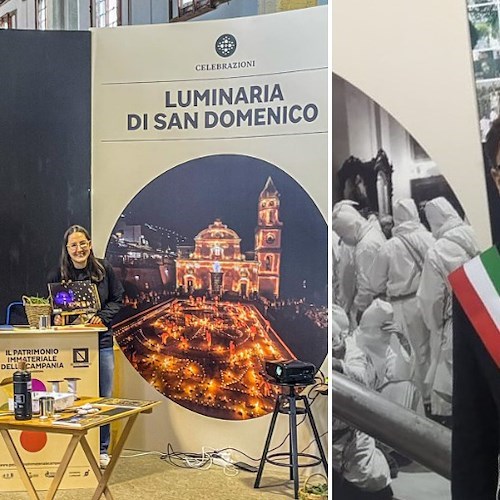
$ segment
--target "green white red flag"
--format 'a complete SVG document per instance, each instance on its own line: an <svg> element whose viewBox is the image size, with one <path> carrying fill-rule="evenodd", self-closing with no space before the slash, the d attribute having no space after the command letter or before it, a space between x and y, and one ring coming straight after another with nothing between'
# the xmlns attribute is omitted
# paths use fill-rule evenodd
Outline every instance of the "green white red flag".
<svg viewBox="0 0 500 500"><path fill-rule="evenodd" d="M481 339L489 353L500 369L500 256L498 248L495 245L450 274L448 278L455 294L465 312Z"/></svg>

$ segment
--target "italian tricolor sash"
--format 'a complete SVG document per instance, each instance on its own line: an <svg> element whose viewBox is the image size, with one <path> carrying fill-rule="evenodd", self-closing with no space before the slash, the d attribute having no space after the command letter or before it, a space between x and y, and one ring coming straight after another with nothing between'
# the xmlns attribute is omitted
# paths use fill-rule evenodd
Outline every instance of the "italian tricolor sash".
<svg viewBox="0 0 500 500"><path fill-rule="evenodd" d="M456 296L492 358L500 369L500 255L498 249L494 246L473 259L449 275L448 279Z"/></svg>

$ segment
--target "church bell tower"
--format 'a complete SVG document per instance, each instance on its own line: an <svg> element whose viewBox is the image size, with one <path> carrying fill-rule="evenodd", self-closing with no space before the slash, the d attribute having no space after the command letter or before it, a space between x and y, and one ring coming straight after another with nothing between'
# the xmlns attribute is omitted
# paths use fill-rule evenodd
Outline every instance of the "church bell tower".
<svg viewBox="0 0 500 500"><path fill-rule="evenodd" d="M270 299L279 298L280 272L281 246L281 237L282 223L279 219L280 196L270 176L267 181L262 191L259 196L258 207L258 223L255 232L255 247L256 257L259 263L258 279L259 287L259 294Z"/></svg>

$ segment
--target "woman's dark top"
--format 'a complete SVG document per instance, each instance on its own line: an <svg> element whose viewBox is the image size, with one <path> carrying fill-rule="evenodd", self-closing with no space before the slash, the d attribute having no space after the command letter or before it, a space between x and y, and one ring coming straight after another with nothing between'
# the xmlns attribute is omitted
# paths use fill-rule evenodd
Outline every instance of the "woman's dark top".
<svg viewBox="0 0 500 500"><path fill-rule="evenodd" d="M106 260L97 259L103 265L105 272L104 278L99 282L93 282L96 283L101 305L101 309L96 314L108 329L106 332L99 333L99 349L112 347L113 341L111 325L114 318L122 306L122 303L124 290L121 283L116 277L112 267ZM90 280L90 273L88 268L81 269L77 269L72 266L71 277L71 281L79 281ZM49 273L48 280L49 283L61 282L61 273L59 267Z"/></svg>

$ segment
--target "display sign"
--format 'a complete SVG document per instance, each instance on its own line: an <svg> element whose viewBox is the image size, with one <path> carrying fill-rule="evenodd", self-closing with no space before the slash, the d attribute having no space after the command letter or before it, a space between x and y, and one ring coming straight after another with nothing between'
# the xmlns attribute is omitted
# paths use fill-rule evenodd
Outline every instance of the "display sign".
<svg viewBox="0 0 500 500"><path fill-rule="evenodd" d="M68 387L66 378L79 378L76 391L82 395L98 395L98 333L94 331L78 332L73 329L69 332L60 331L46 334L28 330L5 332L0 333L0 366L2 377L0 384L0 411L6 411L8 406L8 398L12 396L13 388L11 379L20 360L25 360L32 377L32 391L51 391L53 381L59 381L60 389L65 392ZM28 431L12 431L12 436L36 489L48 489L62 458L62 454L68 440L68 436ZM77 448L62 483L62 488L91 488L97 483L82 449ZM0 491L24 491L25 489L15 466L2 439L0 445ZM91 431L87 438L93 450L98 450L98 431Z"/></svg>
<svg viewBox="0 0 500 500"><path fill-rule="evenodd" d="M132 365L147 383L178 405L205 416L229 420L250 420L272 412L276 391L261 376L264 359L300 359L321 367L327 354L328 232L326 222L328 191L328 31L326 6L281 14L203 23L93 31L94 54L93 65L93 242L96 253L106 248L106 256L123 282L125 291L122 319L115 327L116 340ZM119 180L119 186L110 193L107 187Z"/></svg>

